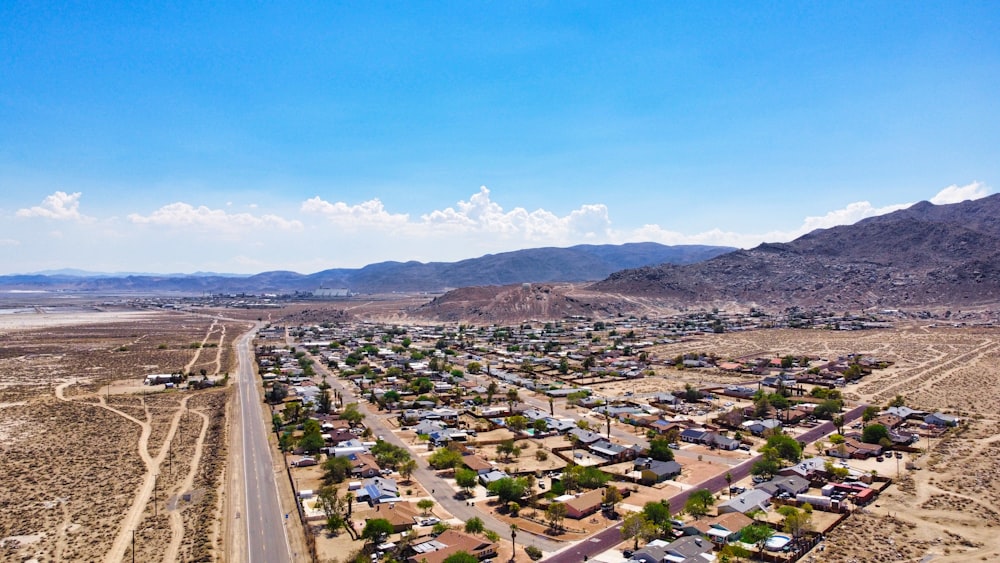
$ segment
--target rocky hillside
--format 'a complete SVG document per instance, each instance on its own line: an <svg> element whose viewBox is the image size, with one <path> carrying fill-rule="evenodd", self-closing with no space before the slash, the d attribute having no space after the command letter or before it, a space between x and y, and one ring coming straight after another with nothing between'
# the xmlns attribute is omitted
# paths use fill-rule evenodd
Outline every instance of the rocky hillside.
<svg viewBox="0 0 1000 563"><path fill-rule="evenodd" d="M763 244L753 249L736 251L693 265L663 265L620 271L590 287L594 290L618 294L644 296L676 303L727 305L736 304L782 310L790 306L821 307L832 309L942 307L958 308L993 304L1000 301L1000 194L978 200L939 206L923 202L893 213L860 221L856 224L815 231L786 244Z"/></svg>

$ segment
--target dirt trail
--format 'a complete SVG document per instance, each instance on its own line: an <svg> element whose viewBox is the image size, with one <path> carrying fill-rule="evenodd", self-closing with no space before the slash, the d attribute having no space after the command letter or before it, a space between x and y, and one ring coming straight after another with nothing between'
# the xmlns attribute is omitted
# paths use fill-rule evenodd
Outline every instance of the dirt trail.
<svg viewBox="0 0 1000 563"><path fill-rule="evenodd" d="M218 375L222 370L222 366L221 362L222 354L224 347L226 332L226 326L224 323L221 328L221 333L219 339L218 345L216 349L215 368L214 375Z"/></svg>
<svg viewBox="0 0 1000 563"><path fill-rule="evenodd" d="M209 425L209 416L197 410L188 411L185 400L184 408L180 412L192 412L202 417L202 423L198 438L195 445L195 450L190 465L189 471L183 482L168 491L166 497L178 496L192 489L199 467L203 449L203 445L206 437ZM169 513L171 529L171 540L164 557L163 561L177 561L177 557L184 534L183 520L179 506Z"/></svg>
<svg viewBox="0 0 1000 563"><path fill-rule="evenodd" d="M212 322L198 348L197 348L193 357L184 369L184 373L190 373L191 369L196 364L199 359L203 349L218 322L218 319L213 319Z"/></svg>

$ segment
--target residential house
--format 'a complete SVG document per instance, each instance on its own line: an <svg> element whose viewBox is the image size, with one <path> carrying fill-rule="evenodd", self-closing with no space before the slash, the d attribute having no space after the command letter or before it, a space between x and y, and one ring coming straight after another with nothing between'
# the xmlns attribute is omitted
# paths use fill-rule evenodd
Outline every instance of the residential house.
<svg viewBox="0 0 1000 563"><path fill-rule="evenodd" d="M400 533L413 527L415 523L415 518L421 513L414 503L408 502L396 502L383 505L379 504L375 506L375 510L369 512L364 515L365 521L378 518L387 520L392 524L394 533Z"/></svg>
<svg viewBox="0 0 1000 563"><path fill-rule="evenodd" d="M607 440L602 439L589 445L589 450L594 454L606 459L616 462L626 461L635 457L637 451L635 447L628 447L612 443Z"/></svg>
<svg viewBox="0 0 1000 563"><path fill-rule="evenodd" d="M567 432L567 434L576 438L578 443L582 445L588 445L603 439L600 434L579 428L573 428Z"/></svg>
<svg viewBox="0 0 1000 563"><path fill-rule="evenodd" d="M756 489L765 491L772 496L782 493L786 493L791 496L807 492L810 486L809 481L802 477L795 475L789 475L787 476L777 476L768 481L756 485Z"/></svg>
<svg viewBox="0 0 1000 563"><path fill-rule="evenodd" d="M374 456L369 453L357 453L347 456L350 461L352 466L351 473L352 477L371 478L379 476L381 470Z"/></svg>
<svg viewBox="0 0 1000 563"><path fill-rule="evenodd" d="M929 425L941 427L955 427L959 422L959 418L953 415L947 414L940 412L935 412L925 417L924 422Z"/></svg>
<svg viewBox="0 0 1000 563"><path fill-rule="evenodd" d="M674 478L681 474L682 467L677 461L665 461L655 460L648 458L636 458L634 466L634 471L640 474L640 479L642 483L648 485L662 482L666 480Z"/></svg>
<svg viewBox="0 0 1000 563"><path fill-rule="evenodd" d="M399 502L398 487L395 480L376 477L364 481L361 488L358 490L356 498L359 501L367 500L371 505L390 502Z"/></svg>
<svg viewBox="0 0 1000 563"><path fill-rule="evenodd" d="M831 447L826 450L826 454L833 457L844 458L865 459L869 457L881 455L882 449L880 445L876 444L868 444L852 437L845 437L844 443Z"/></svg>
<svg viewBox="0 0 1000 563"><path fill-rule="evenodd" d="M479 481L482 486L487 487L493 482L501 479L511 477L504 471L493 469L487 472L479 474Z"/></svg>
<svg viewBox="0 0 1000 563"><path fill-rule="evenodd" d="M729 499L717 505L719 514L734 512L745 514L752 511L766 509L770 504L771 495L765 491L758 489L752 489L746 491L731 499Z"/></svg>
<svg viewBox="0 0 1000 563"><path fill-rule="evenodd" d="M753 519L739 512L730 512L702 520L696 520L681 527L681 531L686 535L705 535L713 542L719 545L724 545L737 540L743 528L753 524Z"/></svg>
<svg viewBox="0 0 1000 563"><path fill-rule="evenodd" d="M900 406L898 407L890 407L884 411L886 414L890 414L898 416L905 420L919 420L930 414L924 411L921 411L904 406Z"/></svg>
<svg viewBox="0 0 1000 563"><path fill-rule="evenodd" d="M715 561L712 542L706 540L699 536L686 536L665 545L659 540L649 543L642 549L634 553L630 560L645 563L710 563Z"/></svg>
<svg viewBox="0 0 1000 563"><path fill-rule="evenodd" d="M698 444L702 444L706 445L712 442L715 433L703 428L686 428L681 432L679 437L681 441Z"/></svg>
<svg viewBox="0 0 1000 563"><path fill-rule="evenodd" d="M604 489L594 489L575 496L565 502L567 517L575 519L581 519L596 512L600 509L604 496Z"/></svg>
<svg viewBox="0 0 1000 563"><path fill-rule="evenodd" d="M826 471L825 467L826 461L823 457L813 457L804 459L792 466L785 467L778 471L778 475L783 476L789 476L794 475L810 481L820 477L825 476Z"/></svg>
<svg viewBox="0 0 1000 563"><path fill-rule="evenodd" d="M432 539L411 545L414 554L407 559L408 563L441 563L450 556L460 551L466 552L480 560L496 557L498 545L486 539L477 537L454 529L449 529Z"/></svg>
<svg viewBox="0 0 1000 563"><path fill-rule="evenodd" d="M710 445L720 449L730 451L738 449L740 445L740 441L718 434L713 434L713 440Z"/></svg>
<svg viewBox="0 0 1000 563"><path fill-rule="evenodd" d="M476 471L477 475L482 475L488 473L493 470L493 465L488 462L477 455L466 455L468 456L463 456L462 461L466 468Z"/></svg>
<svg viewBox="0 0 1000 563"><path fill-rule="evenodd" d="M760 420L755 420L744 422L742 426L756 436L759 436L770 430L773 430L781 427L781 422L773 418Z"/></svg>

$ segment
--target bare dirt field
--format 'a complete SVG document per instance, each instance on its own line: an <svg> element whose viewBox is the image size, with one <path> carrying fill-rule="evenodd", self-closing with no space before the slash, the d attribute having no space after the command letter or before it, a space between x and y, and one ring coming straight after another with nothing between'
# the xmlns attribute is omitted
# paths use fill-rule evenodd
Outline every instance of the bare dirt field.
<svg viewBox="0 0 1000 563"><path fill-rule="evenodd" d="M0 471L5 478L0 491L0 560L77 561L130 561L134 531L136 561L211 561L221 557L220 491L226 450L226 388L184 392L141 385L147 374L183 372L218 377L233 369L232 339L245 330L246 324L172 313L43 308L0 316Z"/></svg>

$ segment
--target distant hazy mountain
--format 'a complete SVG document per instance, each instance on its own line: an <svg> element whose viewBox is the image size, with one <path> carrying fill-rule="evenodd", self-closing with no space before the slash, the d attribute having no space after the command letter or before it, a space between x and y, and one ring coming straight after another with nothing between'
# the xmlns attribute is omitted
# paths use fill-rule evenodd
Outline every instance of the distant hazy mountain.
<svg viewBox="0 0 1000 563"><path fill-rule="evenodd" d="M690 264L730 252L732 248L695 245L667 246L655 243L632 243L621 245L583 245L566 248L539 248L502 253L449 263L387 262L372 264L359 269L331 269L308 275L285 271L266 272L249 276L238 276L218 274L137 275L88 274L75 269L47 275L37 274L0 276L0 288L114 292L119 291L152 292L278 292L311 291L321 287L349 289L353 292L365 293L435 291L468 286L496 285L529 282L580 281L599 280L618 270L662 263Z"/></svg>
<svg viewBox="0 0 1000 563"><path fill-rule="evenodd" d="M793 305L855 310L865 307L900 308L943 306L956 308L1000 302L1000 194L981 199L938 207L925 201L892 213L863 220L855 224L814 231L786 244L763 244L751 250L739 250L696 264L650 266L616 272L607 279L591 286L595 290L652 297L685 304L754 304L773 309L784 309Z"/></svg>

